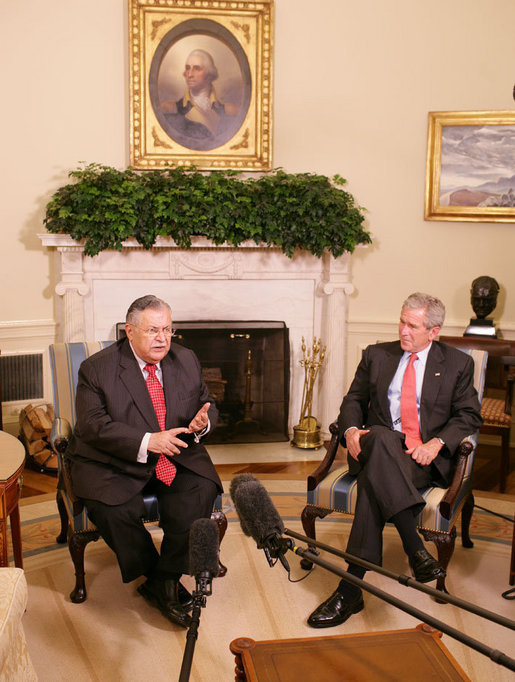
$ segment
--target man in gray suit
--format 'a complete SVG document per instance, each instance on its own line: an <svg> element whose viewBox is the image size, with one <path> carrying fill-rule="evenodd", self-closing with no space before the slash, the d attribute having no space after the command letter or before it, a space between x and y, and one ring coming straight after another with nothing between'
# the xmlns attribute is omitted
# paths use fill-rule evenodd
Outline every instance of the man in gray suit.
<svg viewBox="0 0 515 682"><path fill-rule="evenodd" d="M126 312L126 338L86 359L80 366L76 398L77 417L74 435L66 454L71 462L71 474L75 494L84 500L88 514L106 542L116 554L124 583L143 575L148 578L137 590L173 623L188 627L191 596L180 582L181 575L188 572L189 528L197 518L209 518L216 495L222 491L222 485L209 456L201 440L216 424L218 412L203 380L198 360L192 351L172 342L171 312L168 304L152 295L135 300ZM154 492L158 497L160 521L164 534L159 554L142 520L145 514L143 496L147 492ZM156 389L159 396L157 406L150 394ZM165 471L164 477L159 471L162 465Z"/></svg>
<svg viewBox="0 0 515 682"><path fill-rule="evenodd" d="M444 321L445 309L440 300L426 294L417 293L409 296L402 306L399 327L399 341L372 345L365 350L348 393L342 403L338 421L340 437L347 449L350 473L357 476L358 493L355 514L346 552L380 566L382 559L382 532L386 521L392 522L398 531L415 577L419 582L429 582L445 574L441 566L426 550L416 528L415 520L425 503L418 489L432 484L447 486L451 481L455 466L454 454L461 440L476 431L481 425L480 408L473 382L474 363L467 354L435 340ZM364 608L362 592L358 587L342 580L336 591L309 616L308 624L316 629L338 625ZM362 579L366 569L349 562L348 572Z"/></svg>

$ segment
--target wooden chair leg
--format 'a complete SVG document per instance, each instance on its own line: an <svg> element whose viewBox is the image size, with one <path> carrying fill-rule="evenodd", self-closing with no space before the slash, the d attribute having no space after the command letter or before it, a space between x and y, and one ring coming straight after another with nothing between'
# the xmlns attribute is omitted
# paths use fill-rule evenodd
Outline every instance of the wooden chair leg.
<svg viewBox="0 0 515 682"><path fill-rule="evenodd" d="M426 541L432 541L436 547L438 560L443 569L446 570L454 551L456 534L456 528L454 525L449 534L423 529L420 531ZM436 589L446 593L448 592L445 583L445 577L437 579ZM440 601L436 599L440 603L445 603Z"/></svg>
<svg viewBox="0 0 515 682"><path fill-rule="evenodd" d="M510 429L507 428L503 430L501 437L501 459L500 464L499 487L501 493L505 493L507 478L509 472L510 456Z"/></svg>
<svg viewBox="0 0 515 682"><path fill-rule="evenodd" d="M317 518L323 518L329 514L330 510L324 509L309 505L302 510L301 519L305 535L316 541L316 537L315 522ZM313 563L303 557L300 563L305 570L309 570L313 567ZM308 548L318 557L319 553L315 546L308 544Z"/></svg>
<svg viewBox="0 0 515 682"><path fill-rule="evenodd" d="M219 544L221 545L223 539L226 531L228 523L225 514L221 511L213 511L211 515L211 519L217 524L219 536ZM219 570L218 577L222 577L226 575L227 569L219 559Z"/></svg>
<svg viewBox="0 0 515 682"><path fill-rule="evenodd" d="M85 601L87 597L85 582L84 559L84 553L86 545L92 541L97 541L100 536L99 531L84 531L86 532L69 533L68 546L75 570L76 581L74 589L70 594L70 598L73 603L81 603Z"/></svg>
<svg viewBox="0 0 515 682"><path fill-rule="evenodd" d="M462 543L463 547L468 548L472 548L474 544L471 539L469 533L471 519L473 511L474 503L474 497L471 492L467 497L463 506L461 514L461 519Z"/></svg>
<svg viewBox="0 0 515 682"><path fill-rule="evenodd" d="M62 498L60 490L57 491L56 499L61 525L61 529L59 534L56 539L56 542L60 544L67 543L69 522L68 515L65 504Z"/></svg>

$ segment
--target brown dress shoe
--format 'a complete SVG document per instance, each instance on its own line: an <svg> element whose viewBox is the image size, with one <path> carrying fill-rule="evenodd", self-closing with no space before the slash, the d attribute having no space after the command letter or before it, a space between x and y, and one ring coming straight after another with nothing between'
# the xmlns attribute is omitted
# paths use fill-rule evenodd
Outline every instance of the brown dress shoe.
<svg viewBox="0 0 515 682"><path fill-rule="evenodd" d="M315 609L308 619L308 625L314 628L324 628L339 625L346 621L352 615L361 611L365 607L361 590L354 597L350 598L343 597L337 590L325 601Z"/></svg>
<svg viewBox="0 0 515 682"><path fill-rule="evenodd" d="M446 573L437 560L433 558L425 548L416 552L408 559L415 578L418 582L425 583L435 580L440 577L445 577Z"/></svg>
<svg viewBox="0 0 515 682"><path fill-rule="evenodd" d="M184 628L188 628L192 620L180 602L178 594L178 588L179 582L175 580L160 580L155 578L150 578L136 589L148 602L159 609L171 622Z"/></svg>

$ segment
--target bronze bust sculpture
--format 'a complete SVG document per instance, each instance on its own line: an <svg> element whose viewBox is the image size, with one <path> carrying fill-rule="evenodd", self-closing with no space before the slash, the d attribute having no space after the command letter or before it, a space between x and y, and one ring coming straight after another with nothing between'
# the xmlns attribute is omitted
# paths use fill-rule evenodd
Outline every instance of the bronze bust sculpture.
<svg viewBox="0 0 515 682"><path fill-rule="evenodd" d="M465 331L465 336L487 336L496 338L497 334L492 319L486 319L493 311L497 304L497 299L500 288L496 280L489 276L480 276L473 280L471 287L471 304L476 317L470 320L470 324Z"/></svg>

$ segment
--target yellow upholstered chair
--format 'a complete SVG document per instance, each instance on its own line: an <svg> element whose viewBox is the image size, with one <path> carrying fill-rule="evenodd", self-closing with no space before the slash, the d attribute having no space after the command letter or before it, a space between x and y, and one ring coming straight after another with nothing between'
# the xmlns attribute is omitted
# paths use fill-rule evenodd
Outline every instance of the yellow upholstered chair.
<svg viewBox="0 0 515 682"><path fill-rule="evenodd" d="M73 603L82 603L87 597L84 567L84 550L89 542L98 540L100 534L96 527L89 519L82 501L74 495L69 470L69 464L64 455L76 420L75 399L79 368L83 360L113 343L113 340L103 342L93 342L57 343L49 347L51 371L53 384L55 418L50 437L50 443L58 458L58 469L59 473L57 497L57 501L61 522L61 531L57 539L58 544L67 542L75 570L76 582L70 597ZM221 543L227 527L227 519L221 510L222 500L218 495L211 518L217 523ZM155 495L147 495L144 499L146 511L145 522L158 522L159 518L158 502ZM220 562L219 567L219 576L225 575L226 569Z"/></svg>
<svg viewBox="0 0 515 682"><path fill-rule="evenodd" d="M457 455L457 466L451 486L445 489L434 486L421 490L426 505L417 520L417 526L424 539L435 543L440 564L446 569L454 551L456 532L455 523L459 513L462 512L462 544L466 547L472 547L469 532L470 521L474 504L471 475L477 438L477 433L469 436L460 444ZM307 480L307 504L302 513L303 528L307 536L316 539L315 530L315 522L317 518L323 518L334 511L354 516L357 494L357 477L348 474L348 464L341 465L335 464L335 457L340 446L337 422L330 424L331 439L324 459ZM471 350L463 350L473 357L475 369L474 376L474 385L481 401L484 386L486 365L488 356L485 351ZM445 578L438 578L436 588L445 591ZM309 560L302 560L303 567L307 568L311 567Z"/></svg>

